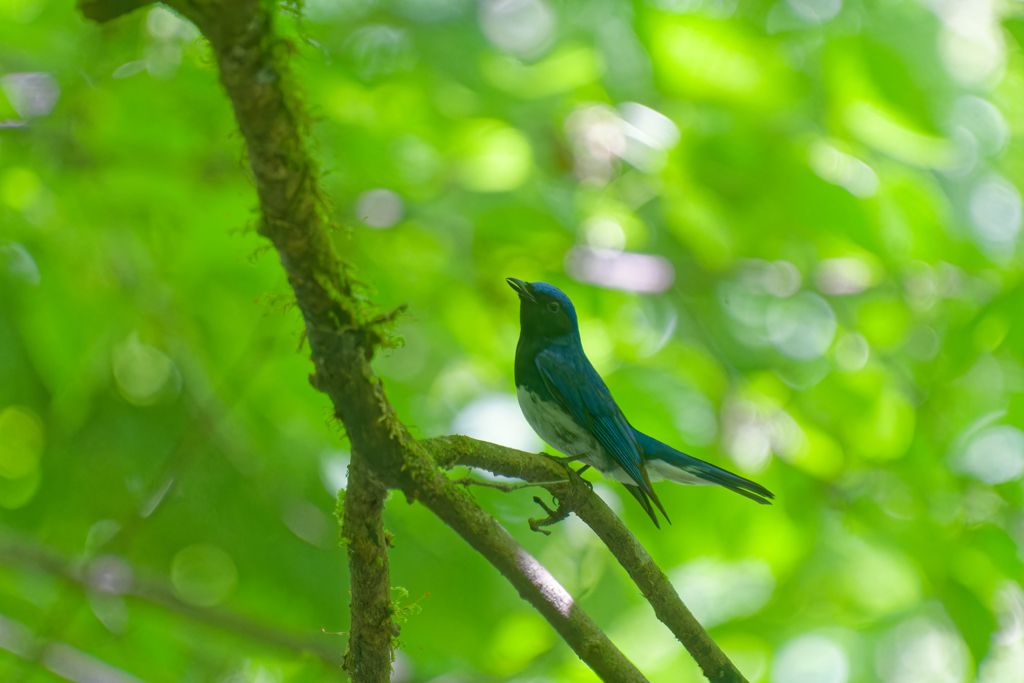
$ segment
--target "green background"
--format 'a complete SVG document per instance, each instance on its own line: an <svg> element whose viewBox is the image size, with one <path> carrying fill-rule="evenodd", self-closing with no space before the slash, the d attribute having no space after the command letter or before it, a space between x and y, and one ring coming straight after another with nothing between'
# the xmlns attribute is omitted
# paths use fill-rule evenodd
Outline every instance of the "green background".
<svg viewBox="0 0 1024 683"><path fill-rule="evenodd" d="M617 484L598 486L749 680L777 683L1007 683L1024 681L1024 348L1020 187L1024 181L1024 19L1019 2L989 0L652 0L648 2L521 0L322 0L279 13L336 225L334 245L377 307L410 306L393 331L398 345L373 361L401 418L418 437L457 433L540 449L517 411L512 373L519 307L506 275L563 287L578 308L585 348L633 424L657 438L761 482L778 495L766 508L716 487L656 486L674 524L659 531ZM349 578L333 514L349 447L325 397L312 389L302 324L274 252L253 231L259 215L243 147L208 48L192 26L158 5L100 26L85 21L67 0L0 0L0 541L0 680L97 680L259 682L342 680L337 668L244 634L256 623L344 652ZM595 679L490 566L429 512L398 495L387 505L392 581L407 612L394 676L399 681L586 681ZM529 532L533 493L477 489L473 495L552 571L652 682L700 681L696 668L592 533L573 517L546 537ZM144 583L197 610L189 617L122 591ZM213 627L208 613L233 615L244 628ZM58 560L46 570L32 564L41 552Z"/></svg>

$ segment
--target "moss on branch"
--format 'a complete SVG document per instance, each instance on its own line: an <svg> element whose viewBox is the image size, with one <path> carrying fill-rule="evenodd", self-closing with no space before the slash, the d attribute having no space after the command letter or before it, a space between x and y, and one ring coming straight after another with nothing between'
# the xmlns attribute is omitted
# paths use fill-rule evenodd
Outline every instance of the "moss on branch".
<svg viewBox="0 0 1024 683"><path fill-rule="evenodd" d="M453 485L399 420L370 364L376 346L385 339L380 326L388 322L366 313L364 304L352 296L352 285L330 242L324 202L319 188L317 167L305 144L307 118L287 67L292 47L273 32L275 4L266 0L170 0L169 5L190 19L211 42L223 84L245 142L262 213L260 232L274 244L302 314L316 372L310 383L329 396L353 447L378 483L402 490L410 500L420 500L495 566L603 680L637 682L647 680L586 615L551 575L457 485ZM383 605L380 594L387 572L369 571L365 563L379 564L362 545L354 550L353 575L362 571L366 586L353 581L353 611ZM391 623L371 616L364 621L367 629L375 624L379 633L351 649L345 665L356 680L376 681L380 667L359 661L365 655L364 644L390 642ZM363 484L353 482L346 496L344 520L347 529L360 519L372 521L365 540L375 535L376 513L371 500L352 518L359 506L348 501ZM118 0L82 0L96 17L118 16L91 6ZM360 544L360 534L345 532L351 546ZM353 613L353 624L363 616ZM357 597L357 590L371 593Z"/></svg>
<svg viewBox="0 0 1024 683"><path fill-rule="evenodd" d="M344 511L342 525L342 537L347 550L349 561L352 601L348 648L346 652L344 666L355 681L389 682L392 668L394 640L399 634L399 625L393 621L394 606L391 599L390 574L387 550L388 542L383 526L382 516L387 489L374 478L367 464L358 452L354 452L350 466L347 494L344 498Z"/></svg>

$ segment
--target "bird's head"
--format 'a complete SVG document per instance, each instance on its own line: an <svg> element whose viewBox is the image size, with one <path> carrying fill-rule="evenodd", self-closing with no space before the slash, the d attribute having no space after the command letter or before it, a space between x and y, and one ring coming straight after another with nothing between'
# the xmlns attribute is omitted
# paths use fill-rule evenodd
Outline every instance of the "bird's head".
<svg viewBox="0 0 1024 683"><path fill-rule="evenodd" d="M510 276L506 281L518 293L521 303L521 328L524 333L537 335L545 338L552 339L575 333L578 334L578 322L576 312L570 299L559 289L547 283L541 282L530 283Z"/></svg>

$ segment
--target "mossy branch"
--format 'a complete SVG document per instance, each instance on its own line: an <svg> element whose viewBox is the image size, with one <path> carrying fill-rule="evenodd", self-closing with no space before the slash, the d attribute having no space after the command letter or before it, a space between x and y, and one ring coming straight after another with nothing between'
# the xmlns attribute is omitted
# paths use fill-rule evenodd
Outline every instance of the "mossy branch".
<svg viewBox="0 0 1024 683"><path fill-rule="evenodd" d="M388 540L384 531L382 515L387 488L374 478L368 465L359 452L353 452L349 470L348 485L343 503L342 538L348 552L352 600L349 639L344 666L355 681L389 681L393 658L394 640L399 635L400 627L392 618L394 607L392 603L388 555Z"/></svg>
<svg viewBox="0 0 1024 683"><path fill-rule="evenodd" d="M637 682L647 680L590 619L553 577L459 486L451 483L399 420L369 362L377 345L385 339L381 329L387 318L376 320L354 296L346 269L333 251L316 166L305 145L307 121L287 66L292 47L272 30L276 5L268 0L170 0L168 4L194 22L214 49L220 76L245 141L262 213L261 233L274 244L302 315L316 371L310 382L329 396L353 446L376 482L403 491L409 499L422 502L495 566L603 680ZM380 667L358 661L364 650L350 648L346 666L356 681L379 681ZM353 604L383 605L379 594L356 596L357 591L378 589L384 580L378 571L365 586L353 582ZM123 13L114 6L102 10L102 4L120 0L81 0L84 14L103 20ZM391 622L370 618L364 624L380 630L373 642L391 641ZM371 503L361 519L371 521L367 539L373 536L376 514ZM354 483L346 493L345 525L354 509L347 504L358 485ZM365 561L361 552L356 552L357 565ZM354 577L364 567L352 567Z"/></svg>

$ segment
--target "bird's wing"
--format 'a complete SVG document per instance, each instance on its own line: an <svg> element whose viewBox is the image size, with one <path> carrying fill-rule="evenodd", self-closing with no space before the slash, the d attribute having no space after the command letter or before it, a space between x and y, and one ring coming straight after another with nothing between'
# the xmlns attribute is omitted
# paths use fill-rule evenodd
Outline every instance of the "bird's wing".
<svg viewBox="0 0 1024 683"><path fill-rule="evenodd" d="M536 356L536 364L547 388L564 410L573 416L579 424L594 434L600 444L632 478L643 495L650 497L665 515L664 510L652 487L644 464L643 453L628 422L615 402L603 381L586 358L574 349L556 348L547 349Z"/></svg>

